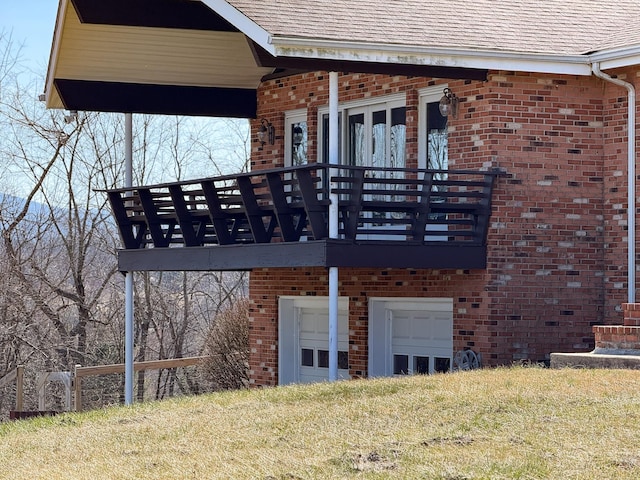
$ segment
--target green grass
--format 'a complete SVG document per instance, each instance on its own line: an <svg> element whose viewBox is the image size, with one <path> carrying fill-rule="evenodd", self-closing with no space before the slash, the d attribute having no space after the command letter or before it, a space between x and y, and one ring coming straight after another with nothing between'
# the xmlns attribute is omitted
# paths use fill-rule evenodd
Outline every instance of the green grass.
<svg viewBox="0 0 640 480"><path fill-rule="evenodd" d="M432 376L358 381L234 392L23 421L0 424L0 479L199 479L416 478L450 480L483 479L640 479L640 372L621 370L548 370L537 368L510 368Z"/></svg>

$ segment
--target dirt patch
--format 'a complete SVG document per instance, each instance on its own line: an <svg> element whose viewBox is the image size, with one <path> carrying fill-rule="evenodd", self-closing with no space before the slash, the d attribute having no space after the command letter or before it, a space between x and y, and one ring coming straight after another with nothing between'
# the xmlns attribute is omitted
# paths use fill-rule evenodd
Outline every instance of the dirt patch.
<svg viewBox="0 0 640 480"><path fill-rule="evenodd" d="M381 455L377 451L373 451L367 454L357 454L353 460L353 469L357 471L368 472L374 471L375 472L393 470L397 468L397 464Z"/></svg>

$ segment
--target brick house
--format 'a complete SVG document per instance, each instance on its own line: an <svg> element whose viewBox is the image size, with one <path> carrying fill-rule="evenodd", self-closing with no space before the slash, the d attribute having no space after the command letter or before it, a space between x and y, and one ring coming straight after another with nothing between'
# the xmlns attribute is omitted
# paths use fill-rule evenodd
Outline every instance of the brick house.
<svg viewBox="0 0 640 480"><path fill-rule="evenodd" d="M250 317L251 379L258 386L325 379L445 371L453 368L455 352L471 350L481 355L484 366L547 360L552 352L593 350L592 325L617 323L621 304L635 298L635 218L628 218L629 201L635 202L635 87L640 81L640 5L631 1L553 1L402 2L401 9L393 1L306 2L230 0L110 2L109 10L86 0L61 0L46 88L47 106L56 109L252 117L251 173L168 185L114 190L109 194L125 247L119 253L120 270L250 270ZM125 201L125 192L133 191L136 202Z"/></svg>

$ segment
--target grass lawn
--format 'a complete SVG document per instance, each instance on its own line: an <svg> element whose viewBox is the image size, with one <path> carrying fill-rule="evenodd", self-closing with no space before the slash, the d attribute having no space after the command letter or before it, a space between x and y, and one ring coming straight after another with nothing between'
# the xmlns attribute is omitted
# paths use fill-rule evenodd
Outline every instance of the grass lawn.
<svg viewBox="0 0 640 480"><path fill-rule="evenodd" d="M0 424L0 479L201 479L412 478L459 480L473 479L640 479L640 372L624 370L550 370L538 368L508 368L429 376L357 381L223 393L176 400Z"/></svg>

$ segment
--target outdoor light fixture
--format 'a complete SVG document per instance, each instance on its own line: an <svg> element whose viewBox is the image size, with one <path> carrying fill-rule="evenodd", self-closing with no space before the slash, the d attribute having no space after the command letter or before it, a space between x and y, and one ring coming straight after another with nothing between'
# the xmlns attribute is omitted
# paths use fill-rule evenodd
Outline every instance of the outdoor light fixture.
<svg viewBox="0 0 640 480"><path fill-rule="evenodd" d="M77 119L78 115L78 112L76 111L70 111L69 114L65 115L64 119L64 123L69 124L73 122Z"/></svg>
<svg viewBox="0 0 640 480"><path fill-rule="evenodd" d="M64 146L67 142L69 139L69 135L66 133L62 131L61 131L57 133L57 139L60 146Z"/></svg>
<svg viewBox="0 0 640 480"><path fill-rule="evenodd" d="M38 100L42 102L46 101L46 94L43 93L38 95Z"/></svg>
<svg viewBox="0 0 640 480"><path fill-rule="evenodd" d="M260 149L268 142L272 146L275 142L275 129L273 125L264 118L262 118L260 126L257 133L258 140L261 144Z"/></svg>
<svg viewBox="0 0 640 480"><path fill-rule="evenodd" d="M453 92L448 88L443 89L443 95L439 103L439 109L441 114L445 117L452 116L454 119L457 118L457 113L459 100Z"/></svg>
<svg viewBox="0 0 640 480"><path fill-rule="evenodd" d="M300 146L302 143L304 139L303 129L298 125L295 125L293 129L293 137L292 135L293 144L296 148Z"/></svg>

